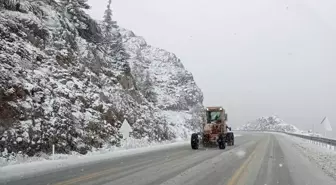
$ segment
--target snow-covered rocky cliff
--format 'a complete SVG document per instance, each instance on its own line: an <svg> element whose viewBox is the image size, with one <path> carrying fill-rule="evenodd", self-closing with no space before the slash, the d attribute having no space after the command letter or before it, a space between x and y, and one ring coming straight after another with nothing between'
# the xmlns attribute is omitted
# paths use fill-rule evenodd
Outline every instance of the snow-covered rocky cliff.
<svg viewBox="0 0 336 185"><path fill-rule="evenodd" d="M239 130L258 131L270 131L287 132L298 133L299 131L299 129L293 125L285 123L283 120L276 116L270 116L268 117L261 117L242 126L237 129Z"/></svg>
<svg viewBox="0 0 336 185"><path fill-rule="evenodd" d="M113 55L108 44L104 43L104 37L99 24L78 8L81 4L74 4L65 8L54 0L29 0L25 1L7 0L0 0L0 141L0 158L19 153L31 156L41 153L51 153L51 145L55 144L56 152L61 153L78 152L84 154L91 149L115 145L119 144L121 136L118 130L122 121L126 118L133 129L133 138L146 138L150 141L168 140L187 137L192 131L196 129L202 119L202 109L203 96L201 91L194 82L192 74L185 69L179 59L173 54L161 49L155 48L147 44L143 38L137 36L132 32L118 27L118 30L127 59L123 60L123 56L117 56Z"/></svg>

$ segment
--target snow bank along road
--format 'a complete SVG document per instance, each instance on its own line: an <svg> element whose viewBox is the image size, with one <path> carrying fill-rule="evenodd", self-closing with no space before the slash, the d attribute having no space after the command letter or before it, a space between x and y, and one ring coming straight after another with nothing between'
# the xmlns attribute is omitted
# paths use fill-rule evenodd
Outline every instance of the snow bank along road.
<svg viewBox="0 0 336 185"><path fill-rule="evenodd" d="M322 172L316 165L300 154L291 142L290 137L279 134L261 133L243 133L241 136L236 138L235 146L229 146L224 150L220 150L215 148L207 149L191 150L189 144L175 146L154 151L109 159L92 164L89 164L38 175L22 179L18 179L0 183L8 185L26 185L30 184L35 185L70 185L74 184L89 185L201 185L236 185L240 184L263 185L330 185L335 185L336 181Z"/></svg>

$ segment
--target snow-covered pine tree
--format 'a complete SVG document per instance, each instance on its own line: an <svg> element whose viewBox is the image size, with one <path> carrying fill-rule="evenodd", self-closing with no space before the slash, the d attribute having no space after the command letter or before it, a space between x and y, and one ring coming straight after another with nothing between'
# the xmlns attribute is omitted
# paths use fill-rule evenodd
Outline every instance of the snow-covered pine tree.
<svg viewBox="0 0 336 185"><path fill-rule="evenodd" d="M100 28L96 21L91 18L85 11L86 9L90 9L90 7L87 3L87 0L59 0L59 11L60 13L61 11L64 16L64 21L66 25L72 32L76 37L78 32L79 36L85 39L89 42L95 43L99 43L102 41L102 37ZM74 32L74 28L78 31L76 32L75 30Z"/></svg>
<svg viewBox="0 0 336 185"><path fill-rule="evenodd" d="M90 7L87 3L88 0L59 0L59 4L64 7L69 6L69 5L74 7L75 8L86 9L90 9Z"/></svg>
<svg viewBox="0 0 336 185"><path fill-rule="evenodd" d="M120 63L120 65L125 66L125 72L129 74L130 70L126 62L129 57L129 56L126 52L123 46L122 37L119 31L119 28L116 21L113 21L112 17L113 15L111 7L112 1L113 0L108 0L107 9L105 10L103 22L103 26L104 44L108 49L107 54L113 57L114 62L116 63Z"/></svg>
<svg viewBox="0 0 336 185"><path fill-rule="evenodd" d="M10 10L16 10L18 5L20 5L18 0L0 0L0 9L4 8Z"/></svg>
<svg viewBox="0 0 336 185"><path fill-rule="evenodd" d="M87 3L87 0L59 0L59 3L64 11L65 14L67 18L71 20L75 25L78 28L82 29L86 29L87 27L86 23L88 19L88 16L83 9L90 9L90 7Z"/></svg>
<svg viewBox="0 0 336 185"><path fill-rule="evenodd" d="M148 101L155 103L157 100L157 95L154 91L153 87L153 83L151 79L148 71L147 70L145 77L145 79L142 85L143 85L142 90L145 97Z"/></svg>
<svg viewBox="0 0 336 185"><path fill-rule="evenodd" d="M112 32L113 24L116 23L112 21L112 13L111 6L112 0L109 0L108 2L107 9L105 10L103 22L103 32L105 40L105 41L109 43L112 42L113 38Z"/></svg>

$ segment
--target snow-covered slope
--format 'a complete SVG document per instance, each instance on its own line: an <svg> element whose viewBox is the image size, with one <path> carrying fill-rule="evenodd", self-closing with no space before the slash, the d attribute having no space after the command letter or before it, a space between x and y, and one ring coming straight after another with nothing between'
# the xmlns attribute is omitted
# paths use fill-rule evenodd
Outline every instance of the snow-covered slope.
<svg viewBox="0 0 336 185"><path fill-rule="evenodd" d="M150 141L169 140L184 137L197 127L202 118L201 114L203 97L202 93L193 80L192 74L185 70L180 60L172 53L147 45L144 39L125 29L120 29L126 51L130 56L127 61L119 61L109 54L103 43L103 38L100 26L86 14L76 17L69 18L69 14L62 9L55 1L33 0L22 1L19 7L14 4L21 1L13 0L9 1L0 1L0 139L0 157L5 157L12 154L20 153L32 156L41 152L50 154L52 144L55 144L57 153L69 153L73 151L84 154L91 149L112 145L118 145L121 136L118 130L122 121L126 118L133 128L133 138L146 138Z"/></svg>
<svg viewBox="0 0 336 185"><path fill-rule="evenodd" d="M180 60L174 54L161 49L150 46L146 42L142 37L135 36L135 34L129 30L121 29L120 32L124 39L126 49L130 55L129 63L131 68L131 72L134 78L135 83L139 85L139 89L150 103L159 109L157 116L166 121L169 128L180 137L184 137L191 134L189 131L194 130L202 120L203 108L203 94L196 84L191 73L186 70Z"/></svg>
<svg viewBox="0 0 336 185"><path fill-rule="evenodd" d="M270 116L268 117L261 117L242 126L237 129L240 130L250 130L257 131L270 131L289 132L298 133L299 131L299 129L293 125L285 123L285 122L278 117L276 116Z"/></svg>

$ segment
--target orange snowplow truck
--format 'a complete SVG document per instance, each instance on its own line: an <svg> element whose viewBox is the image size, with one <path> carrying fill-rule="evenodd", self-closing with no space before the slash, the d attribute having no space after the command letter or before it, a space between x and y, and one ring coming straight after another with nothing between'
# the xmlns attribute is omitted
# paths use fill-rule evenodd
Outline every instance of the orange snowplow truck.
<svg viewBox="0 0 336 185"><path fill-rule="evenodd" d="M226 142L230 147L230 145L234 145L234 136L232 132L231 133L231 128L226 125L228 124L226 124L228 116L226 112L223 108L224 107L206 107L205 115L206 117L206 121L202 126L202 131L198 133L193 133L191 137L191 148L194 149L198 149L200 145L203 145L203 147L209 147L218 146L220 150L221 149L225 149L226 147Z"/></svg>

